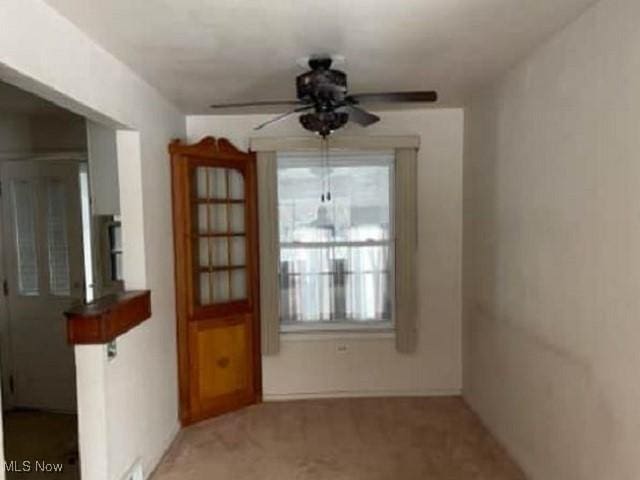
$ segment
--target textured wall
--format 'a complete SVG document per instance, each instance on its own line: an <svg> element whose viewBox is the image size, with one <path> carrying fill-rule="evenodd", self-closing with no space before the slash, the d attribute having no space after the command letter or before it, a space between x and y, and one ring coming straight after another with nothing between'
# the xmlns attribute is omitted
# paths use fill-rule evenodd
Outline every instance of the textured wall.
<svg viewBox="0 0 640 480"><path fill-rule="evenodd" d="M475 97L466 112L464 192L464 391L468 401L534 480L630 480L640 478L640 410L640 391L637 380L640 337L640 204L638 200L640 181L640 28L640 3L636 0L602 0L498 81Z"/></svg>

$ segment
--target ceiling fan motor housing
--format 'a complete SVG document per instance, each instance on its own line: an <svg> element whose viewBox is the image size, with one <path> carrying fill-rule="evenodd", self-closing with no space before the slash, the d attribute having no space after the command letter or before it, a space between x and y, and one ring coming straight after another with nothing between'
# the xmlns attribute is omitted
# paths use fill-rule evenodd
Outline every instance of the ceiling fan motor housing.
<svg viewBox="0 0 640 480"><path fill-rule="evenodd" d="M347 76L343 71L320 68L303 73L296 78L297 98L304 103L313 103L317 105L322 109L329 110L338 104L343 102L347 91Z"/></svg>

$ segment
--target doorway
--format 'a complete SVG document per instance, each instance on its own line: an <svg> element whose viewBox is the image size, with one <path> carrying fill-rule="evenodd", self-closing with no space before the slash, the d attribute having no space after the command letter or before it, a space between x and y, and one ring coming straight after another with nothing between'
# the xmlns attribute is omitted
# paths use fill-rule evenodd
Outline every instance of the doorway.
<svg viewBox="0 0 640 480"><path fill-rule="evenodd" d="M0 181L2 185L2 242L4 313L2 361L5 451L9 465L6 472L8 478L18 478L13 475L33 468L30 462L41 460L65 473L64 478L78 478L78 456L75 369L73 347L66 342L66 329L63 312L84 299L84 282L80 193L80 164L77 160L45 159L4 160L0 166Z"/></svg>
<svg viewBox="0 0 640 480"><path fill-rule="evenodd" d="M80 479L79 466L75 360L73 347L67 343L64 311L73 305L84 301L86 297L81 186L82 175L87 173L87 135L85 119L15 87L0 82L0 367L2 379L2 412L5 460L4 475L7 479L40 478Z"/></svg>

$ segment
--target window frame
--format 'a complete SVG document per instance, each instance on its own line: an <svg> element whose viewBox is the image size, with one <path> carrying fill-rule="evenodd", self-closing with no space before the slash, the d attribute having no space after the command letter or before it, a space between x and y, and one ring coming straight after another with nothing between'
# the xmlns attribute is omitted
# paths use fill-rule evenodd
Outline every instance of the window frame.
<svg viewBox="0 0 640 480"><path fill-rule="evenodd" d="M107 223L106 227L108 240L108 264L109 264L107 281L111 283L121 283L124 279L118 276L118 273L123 274L117 271L117 258L120 257L120 264L122 265L123 252L122 245L122 225L119 219L114 218L113 220ZM116 248L116 243L115 239L117 230L119 230L120 240L120 248Z"/></svg>
<svg viewBox="0 0 640 480"><path fill-rule="evenodd" d="M120 215L96 215L92 217L91 228L97 244L96 256L92 264L94 275L94 282L93 289L95 298L122 291L124 290L124 279L117 280L113 278L112 263L112 255L113 253L110 235L111 228L119 225L121 234L123 229L121 221ZM122 259L124 254L124 248L122 248L120 254Z"/></svg>
<svg viewBox="0 0 640 480"><path fill-rule="evenodd" d="M47 280L49 295L56 297L68 297L72 296L72 284L70 259L69 250L68 228L67 223L69 221L67 217L67 184L59 178L52 176L46 176L42 179L44 181L42 194L45 195L46 201L45 218L46 240ZM62 228L62 235L65 243L63 246L62 251L66 268L66 279L67 283L66 288L58 289L55 284L56 280L54 270L52 263L55 262L55 256L56 252L52 250L54 233L51 229L52 226L50 222L53 218L53 207L54 203L51 197L52 192L51 187L56 184L62 188L62 208L60 212L60 217Z"/></svg>
<svg viewBox="0 0 640 480"><path fill-rule="evenodd" d="M389 250L388 272L389 280L390 320L373 320L367 319L319 321L284 323L279 313L278 318L279 330L281 334L287 334L342 333L386 333L395 331L395 292L396 288L395 269L395 220L395 178L396 158L394 150L374 150L338 149L329 151L330 166L373 166L380 165L389 167L388 207L389 211L389 234L387 240L357 241L305 242L281 242L278 227L278 276L280 285L281 252L283 247L302 249L348 247L387 246ZM308 159L320 160L320 151L277 151L277 160L276 175L280 171L282 163L288 162L291 167L299 162L290 160L294 157L299 160L301 166L308 166ZM332 158L331 155L337 155L340 159ZM347 160L344 157L354 157ZM279 285L278 289L279 295L281 291ZM307 157L304 161L300 157ZM278 209L278 223L280 218ZM278 206L280 205L278 194Z"/></svg>

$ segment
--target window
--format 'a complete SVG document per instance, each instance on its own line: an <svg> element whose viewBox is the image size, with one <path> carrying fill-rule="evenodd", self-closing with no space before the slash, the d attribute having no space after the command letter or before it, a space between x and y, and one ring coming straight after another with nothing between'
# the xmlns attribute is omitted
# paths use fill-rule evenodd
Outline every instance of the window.
<svg viewBox="0 0 640 480"><path fill-rule="evenodd" d="M36 247L36 231L35 227L36 207L36 193L35 184L28 180L17 179L12 181L13 204L17 258L18 284L20 295L34 296L39 294L38 277L38 269Z"/></svg>
<svg viewBox="0 0 640 480"><path fill-rule="evenodd" d="M95 263L89 260L90 267L95 270L95 284L90 285L91 298L97 298L124 291L123 271L122 228L119 215L94 215L87 226L96 233L96 254Z"/></svg>
<svg viewBox="0 0 640 480"><path fill-rule="evenodd" d="M114 221L107 225L109 242L109 266L110 276L109 280L114 281L123 281L122 268L122 242L121 225L120 221L114 218Z"/></svg>
<svg viewBox="0 0 640 480"><path fill-rule="evenodd" d="M392 325L393 273L393 238L392 197L394 153L332 153L328 166L323 166L320 154L278 154L278 193L280 260L280 318L282 331L373 328L388 328ZM323 202L321 198L323 190L331 191L331 200Z"/></svg>
<svg viewBox="0 0 640 480"><path fill-rule="evenodd" d="M61 180L53 178L47 178L46 182L47 188L47 229L50 291L52 295L61 296L69 296L71 292L69 265L69 249L67 236L66 199L65 183Z"/></svg>
<svg viewBox="0 0 640 480"><path fill-rule="evenodd" d="M95 298L98 291L97 279L94 275L92 233L92 220L91 205L89 185L89 172L87 162L82 162L79 168L79 179L81 207L83 254L84 271L85 281L85 302L92 302Z"/></svg>

